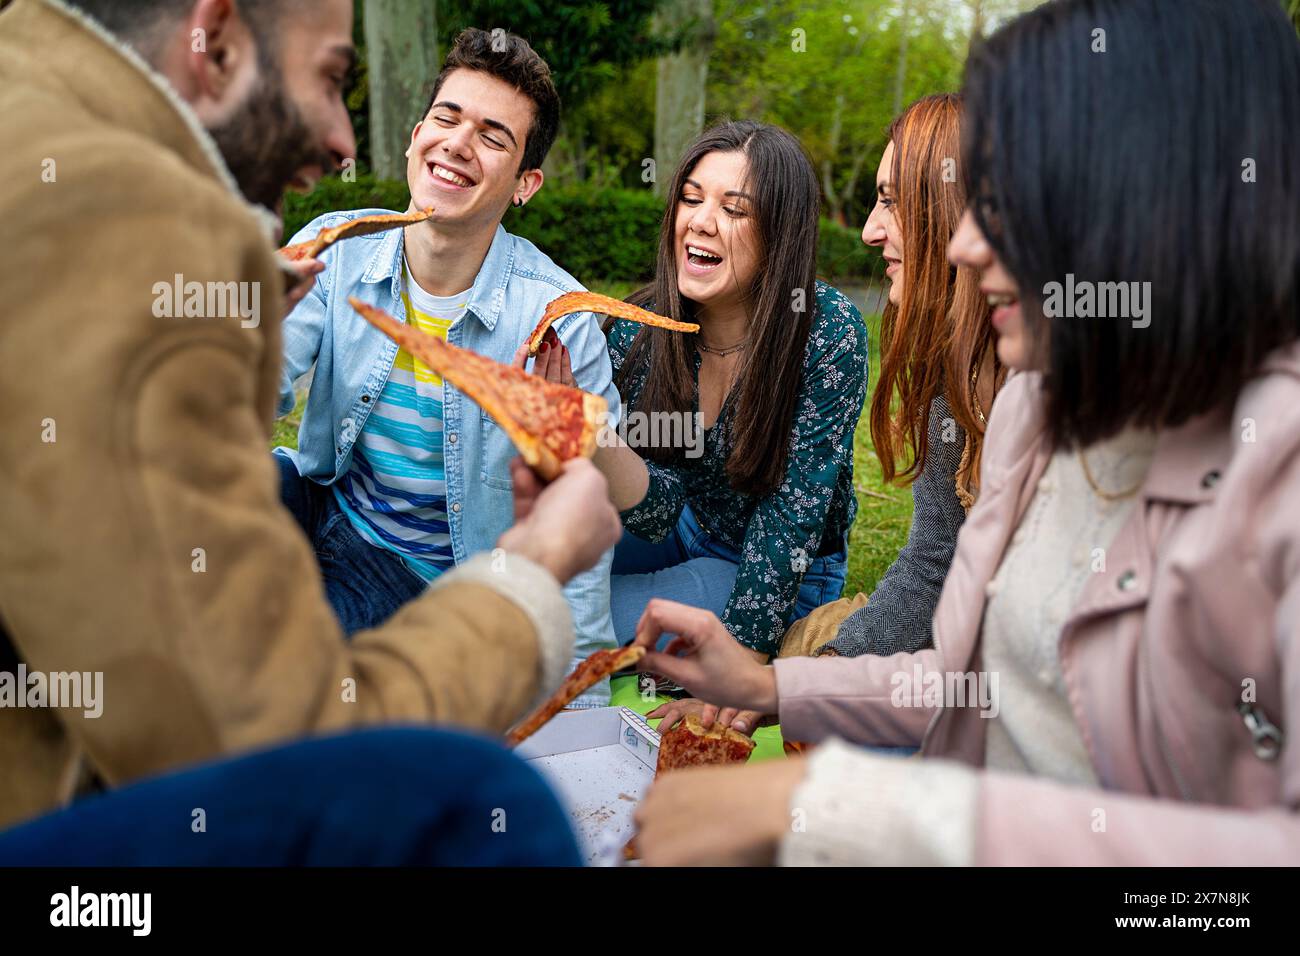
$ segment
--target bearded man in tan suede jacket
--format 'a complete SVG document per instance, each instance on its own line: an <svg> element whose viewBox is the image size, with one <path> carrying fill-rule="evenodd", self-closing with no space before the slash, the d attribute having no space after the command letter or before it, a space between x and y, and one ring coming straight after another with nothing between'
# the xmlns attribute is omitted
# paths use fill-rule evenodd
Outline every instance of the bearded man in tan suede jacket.
<svg viewBox="0 0 1300 956"><path fill-rule="evenodd" d="M69 707L0 706L0 828L58 806L95 780L110 787L172 768L306 735L390 721L436 722L500 732L563 676L572 648L572 624L559 586L614 544L619 527L599 475L584 461L543 490L525 468L515 468L516 522L493 552L450 572L383 626L345 641L323 593L311 547L281 503L267 440L278 394L285 279L274 254L279 198L286 184L307 188L356 150L340 91L353 61L351 0L322 0L299 12L297 0L80 0L17 0L0 15L0 241L0 285L7 299L0 321L0 527L0 671L102 673L102 714Z"/></svg>

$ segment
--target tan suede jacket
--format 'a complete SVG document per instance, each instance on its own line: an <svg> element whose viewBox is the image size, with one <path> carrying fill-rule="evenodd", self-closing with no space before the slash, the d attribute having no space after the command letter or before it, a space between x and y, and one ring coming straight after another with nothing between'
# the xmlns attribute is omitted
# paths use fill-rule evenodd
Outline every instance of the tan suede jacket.
<svg viewBox="0 0 1300 956"><path fill-rule="evenodd" d="M386 721L443 722L502 730L561 675L571 651L572 625L557 583L537 565L512 557L504 574L481 559L456 570L384 625L345 642L324 593L310 544L282 505L268 443L279 380L282 285L266 223L243 201L211 140L161 79L94 24L53 0L18 0L0 16L0 405L0 624L29 673L102 673L102 709L0 706L0 827L56 807L90 771L111 785L196 761L297 736ZM187 283L237 283L260 296L258 316L168 317L178 275Z"/></svg>

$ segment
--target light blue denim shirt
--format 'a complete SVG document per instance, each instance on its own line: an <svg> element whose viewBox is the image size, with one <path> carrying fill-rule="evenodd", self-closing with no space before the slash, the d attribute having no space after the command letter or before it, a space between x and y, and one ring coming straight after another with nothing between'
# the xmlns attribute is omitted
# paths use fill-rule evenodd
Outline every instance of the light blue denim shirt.
<svg viewBox="0 0 1300 956"><path fill-rule="evenodd" d="M283 323L283 362L279 414L286 414L295 406L294 382L315 365L296 452L284 448L303 476L330 485L347 471L355 442L392 369L399 347L358 315L346 300L352 295L405 321L406 314L401 295L404 232L399 229L336 243L319 257L327 265L308 294ZM445 382L443 449L451 539L456 563L493 548L498 537L514 520L509 462L517 453L508 437L478 405ZM499 227L471 290L466 315L449 330L448 342L507 364L554 297L585 288L531 243ZM575 663L599 649L615 646L609 603L610 550L594 568L575 577L565 589L576 629ZM595 315L579 312L557 322L554 328L569 350L578 387L606 398L614 421L620 417L620 397L614 386L606 344ZM297 243L358 216L390 212L382 209L365 209L320 216L291 240ZM606 680L575 702L575 706L605 706L610 696Z"/></svg>

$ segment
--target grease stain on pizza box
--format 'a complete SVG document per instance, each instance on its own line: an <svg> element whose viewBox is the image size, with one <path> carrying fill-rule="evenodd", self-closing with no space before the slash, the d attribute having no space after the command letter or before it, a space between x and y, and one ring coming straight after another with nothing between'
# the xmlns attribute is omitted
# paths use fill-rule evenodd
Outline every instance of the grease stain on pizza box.
<svg viewBox="0 0 1300 956"><path fill-rule="evenodd" d="M624 846L634 833L633 812L654 779L660 736L638 713L622 706L562 712L514 750L516 755L532 765L547 779L570 814L582 856L589 865L617 865L622 862Z"/></svg>

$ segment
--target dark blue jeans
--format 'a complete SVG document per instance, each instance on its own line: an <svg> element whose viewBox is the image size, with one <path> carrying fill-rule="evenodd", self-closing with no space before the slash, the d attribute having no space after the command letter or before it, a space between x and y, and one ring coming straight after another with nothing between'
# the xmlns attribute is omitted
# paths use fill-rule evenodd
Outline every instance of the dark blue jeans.
<svg viewBox="0 0 1300 956"><path fill-rule="evenodd" d="M282 502L294 516L313 545L328 599L348 637L360 630L381 625L403 605L423 592L427 583L407 567L398 554L374 546L360 536L338 505L332 488L300 476L293 461L275 453L274 457L280 470Z"/></svg>
<svg viewBox="0 0 1300 956"><path fill-rule="evenodd" d="M31 865L51 866L524 865L581 865L568 817L541 776L493 740L464 733L422 728L389 728L317 738L168 774L81 800L70 807L0 833L0 866Z"/></svg>
<svg viewBox="0 0 1300 956"><path fill-rule="evenodd" d="M719 541L701 527L688 506L684 508L675 529L662 542L651 543L625 531L613 556L611 584L611 610L616 639L621 645L630 642L647 603L657 597L709 610L721 617L728 602L742 558L739 552ZM791 623L808 615L811 611L840 597L847 573L847 552L842 549L838 554L812 559L801 583ZM666 634L661 640L661 650L672 637Z"/></svg>

